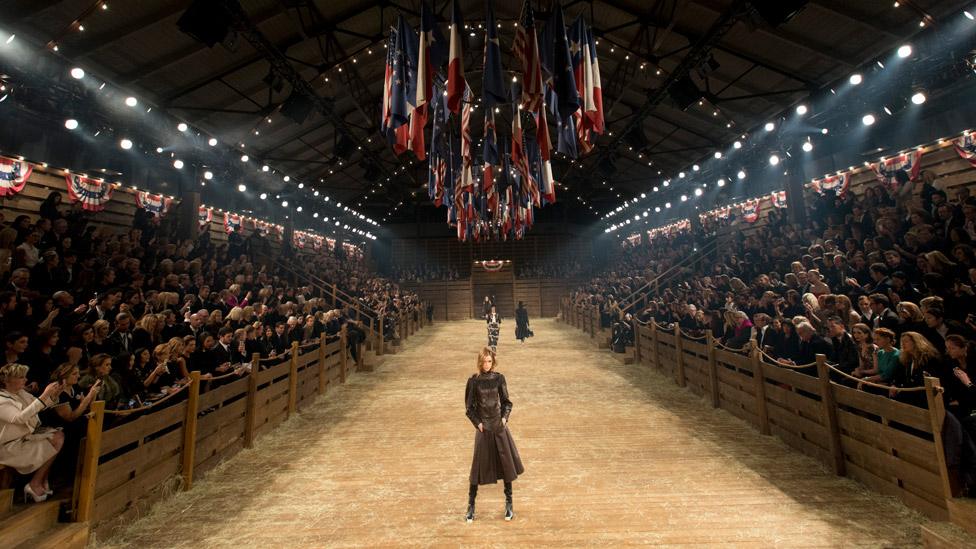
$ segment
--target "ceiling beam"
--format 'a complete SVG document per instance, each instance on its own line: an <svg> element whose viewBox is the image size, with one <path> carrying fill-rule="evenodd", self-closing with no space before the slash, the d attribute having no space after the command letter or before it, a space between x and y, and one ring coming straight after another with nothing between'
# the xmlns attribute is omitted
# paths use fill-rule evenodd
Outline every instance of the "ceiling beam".
<svg viewBox="0 0 976 549"><path fill-rule="evenodd" d="M106 47L135 34L142 32L147 28L167 20L171 17L182 12L191 4L192 0L176 0L166 4L164 8L155 11L143 17L131 20L122 25L97 34L80 33L77 35L80 39L73 43L69 42L67 48L71 53L72 57L77 59L86 57Z"/></svg>

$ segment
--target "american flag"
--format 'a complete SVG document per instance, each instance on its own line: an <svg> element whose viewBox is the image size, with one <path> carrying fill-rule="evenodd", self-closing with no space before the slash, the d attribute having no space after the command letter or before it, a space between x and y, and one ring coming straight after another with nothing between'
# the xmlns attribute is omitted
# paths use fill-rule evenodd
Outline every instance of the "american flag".
<svg viewBox="0 0 976 549"><path fill-rule="evenodd" d="M462 160L460 187L464 192L472 193L474 190L472 144L471 117L473 108L472 99L472 93L470 87L466 87L464 92L461 121L461 162Z"/></svg>
<svg viewBox="0 0 976 549"><path fill-rule="evenodd" d="M533 12L529 0L524 0L519 24L517 25L513 45L513 55L520 63L522 74L522 92L521 103L524 108L531 112L537 112L541 108L543 101L543 85L540 58Z"/></svg>

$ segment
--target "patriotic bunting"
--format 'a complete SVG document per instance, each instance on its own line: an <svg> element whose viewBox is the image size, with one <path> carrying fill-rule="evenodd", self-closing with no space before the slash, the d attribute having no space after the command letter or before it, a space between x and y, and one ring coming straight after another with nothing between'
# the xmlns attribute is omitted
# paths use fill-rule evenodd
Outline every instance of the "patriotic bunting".
<svg viewBox="0 0 976 549"><path fill-rule="evenodd" d="M102 181L81 176L82 175L67 173L65 177L69 199L73 202L77 203L81 203L84 210L93 212L102 211L107 203L111 199L112 191L112 184Z"/></svg>
<svg viewBox="0 0 976 549"><path fill-rule="evenodd" d="M224 228L226 233L239 233L242 229L242 219L241 215L224 212Z"/></svg>
<svg viewBox="0 0 976 549"><path fill-rule="evenodd" d="M200 206L198 210L198 224L201 229L207 226L212 220L213 213L213 209L202 206Z"/></svg>
<svg viewBox="0 0 976 549"><path fill-rule="evenodd" d="M953 145L960 157L968 161L972 167L976 167L976 139L974 139L973 135L967 132L960 137L953 140Z"/></svg>
<svg viewBox="0 0 976 549"><path fill-rule="evenodd" d="M915 150L889 158L884 158L872 166L878 180L891 192L896 192L901 190L900 186L904 183L917 180L919 175L923 153L921 149Z"/></svg>
<svg viewBox="0 0 976 549"><path fill-rule="evenodd" d="M137 207L152 213L154 217L159 218L165 215L171 206L172 200L161 195L156 195L143 191L137 191L134 196Z"/></svg>
<svg viewBox="0 0 976 549"><path fill-rule="evenodd" d="M833 176L829 176L822 179L814 179L811 183L813 190L819 194L833 193L837 196L844 197L850 185L850 180L851 176L850 171Z"/></svg>
<svg viewBox="0 0 976 549"><path fill-rule="evenodd" d="M749 223L755 223L759 218L759 212L762 198L755 198L757 199L747 200L742 206L742 219Z"/></svg>
<svg viewBox="0 0 976 549"><path fill-rule="evenodd" d="M770 196L770 200L772 204L775 208L787 208L786 191L779 191L777 192L773 192Z"/></svg>
<svg viewBox="0 0 976 549"><path fill-rule="evenodd" d="M32 165L25 161L10 158L0 157L0 197L5 197L14 195L22 191L32 171Z"/></svg>

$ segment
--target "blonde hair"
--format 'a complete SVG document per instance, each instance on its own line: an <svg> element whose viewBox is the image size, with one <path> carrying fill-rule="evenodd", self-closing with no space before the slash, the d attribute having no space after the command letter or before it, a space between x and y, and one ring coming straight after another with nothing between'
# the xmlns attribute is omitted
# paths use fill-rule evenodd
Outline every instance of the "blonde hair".
<svg viewBox="0 0 976 549"><path fill-rule="evenodd" d="M107 336L110 330L111 326L108 320L100 319L95 321L92 325L93 333L98 334L100 330L105 329L105 336Z"/></svg>
<svg viewBox="0 0 976 549"><path fill-rule="evenodd" d="M922 334L912 331L907 331L901 334L900 340L906 338L912 341L914 347L912 351L905 351L903 343L899 359L900 363L904 365L908 365L915 359L920 359L924 363L936 361L940 358L940 354L935 348Z"/></svg>
<svg viewBox="0 0 976 549"><path fill-rule="evenodd" d="M484 346L478 354L476 366L476 371L479 375L482 371L481 365L485 357L490 356L492 361L492 366L490 371L494 371L498 365L496 353L492 351L490 347Z"/></svg>
<svg viewBox="0 0 976 549"><path fill-rule="evenodd" d="M906 311L911 321L919 321L923 320L923 315L919 307L913 303L909 302L899 302L896 308L896 312Z"/></svg>
<svg viewBox="0 0 976 549"><path fill-rule="evenodd" d="M7 382L11 379L26 377L29 367L23 364L11 363L0 367L0 386L6 387Z"/></svg>
<svg viewBox="0 0 976 549"><path fill-rule="evenodd" d="M228 320L237 322L242 320L243 310L240 306L234 306L228 313L226 319Z"/></svg>

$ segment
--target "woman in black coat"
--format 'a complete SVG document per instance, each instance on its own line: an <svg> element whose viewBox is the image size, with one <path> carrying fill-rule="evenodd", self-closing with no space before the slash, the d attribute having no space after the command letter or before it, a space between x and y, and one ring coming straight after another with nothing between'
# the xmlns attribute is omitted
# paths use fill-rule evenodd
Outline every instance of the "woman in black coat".
<svg viewBox="0 0 976 549"><path fill-rule="evenodd" d="M515 335L517 339L524 343L525 339L533 335L529 327L529 322L528 313L524 306L523 302L519 301L515 314L516 326L516 330Z"/></svg>

